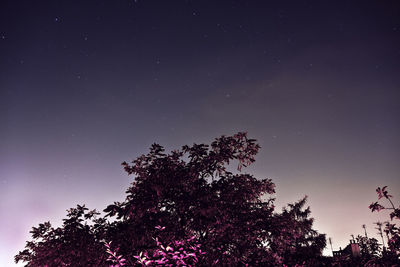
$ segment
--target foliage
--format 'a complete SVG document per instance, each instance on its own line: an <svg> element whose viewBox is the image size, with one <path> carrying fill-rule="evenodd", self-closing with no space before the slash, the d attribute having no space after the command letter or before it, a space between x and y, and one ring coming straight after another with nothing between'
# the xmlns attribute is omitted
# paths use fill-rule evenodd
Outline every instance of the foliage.
<svg viewBox="0 0 400 267"><path fill-rule="evenodd" d="M265 266L302 263L310 264L319 258L326 243L325 236L317 233L312 227L309 208L304 208L306 198L288 206L280 213L274 212L273 195L275 186L270 179L258 179L249 174L244 174L240 171L255 161L254 157L260 148L253 139L248 139L246 133L239 133L232 136L221 136L209 145L197 144L183 147L168 154L164 153L164 148L157 144L152 145L148 154L139 157L130 163L122 163L126 172L136 177L128 189L125 201L121 203L116 202L105 209L105 218L95 219L83 211L79 211L73 222L69 222L59 229L45 228L44 235L33 235L33 244L28 242L27 249L16 256L16 261L25 261L30 266L46 265L51 266L106 266L107 258L115 266L146 264L176 265L178 258L196 266L222 265L227 266ZM237 161L237 174L228 170L228 165L233 161ZM59 252L53 244L71 244L64 247L65 252ZM106 243L106 253L100 255L106 239L113 243ZM83 222L82 216L86 219L94 219L92 224ZM162 231L156 227L160 225L166 228ZM55 231L62 233L54 236Z"/></svg>
<svg viewBox="0 0 400 267"><path fill-rule="evenodd" d="M101 266L105 259L101 242L106 224L104 218L95 218L99 213L94 210L90 211L84 206L77 205L77 208L72 208L68 210L67 219L64 219L62 227L53 228L49 222L42 223L37 227L33 227L31 232L33 241L28 241L26 245L26 249L14 257L16 262L22 261L27 262L27 266L31 267L42 266Z"/></svg>
<svg viewBox="0 0 400 267"><path fill-rule="evenodd" d="M275 233L271 246L276 249L283 258L282 260L285 264L294 265L300 262L305 262L305 263L311 259L315 259L315 255L321 255L323 249L326 245L326 239L324 234L319 234L314 230L312 229L313 219L308 217L311 212L309 207L304 209L304 205L306 204L307 196L293 204L290 204L284 208L282 214L276 214L275 219L276 226L273 228L279 231Z"/></svg>
<svg viewBox="0 0 400 267"><path fill-rule="evenodd" d="M184 240L174 241L165 246L158 237L154 239L158 247L151 252L146 251L138 253L140 254L134 257L136 260L136 265L149 266L196 266L202 256L206 253L201 250L200 245L194 236ZM112 263L111 267L127 266L127 260L122 255L118 255L119 248L112 249L111 245L112 241L106 243L105 241L106 251L109 255L107 261ZM161 231L165 229L165 227L158 226L155 228Z"/></svg>
<svg viewBox="0 0 400 267"><path fill-rule="evenodd" d="M369 238L364 236L359 235L356 237L356 241L359 245L361 254L365 259L369 260L374 257L378 257L381 253L381 249L377 239L373 238Z"/></svg>
<svg viewBox="0 0 400 267"><path fill-rule="evenodd" d="M122 255L118 255L118 252L119 248L117 248L113 249L111 245L112 241L109 242L105 242L106 252L106 253L110 255L108 256L107 261L112 263L113 264L109 266L112 267L116 267L125 266L127 261Z"/></svg>
<svg viewBox="0 0 400 267"><path fill-rule="evenodd" d="M396 221L400 219L400 207L396 208L392 200L393 196L388 193L387 186L380 188L379 186L376 190L378 197L378 201L372 203L369 207L372 212L378 212L384 210L390 210L390 217L391 221L383 223L379 222L375 223L378 234L382 240L381 245L377 239L368 237L366 229L366 224L362 226L364 230L364 236L358 235L355 239L356 243L360 246L361 257L352 257L349 255L344 255L340 257L335 257L331 265L335 266L400 266L400 235L399 228L396 224ZM389 207L385 207L382 202L382 200L386 200L390 205ZM388 247L385 246L384 233L386 234ZM383 225L385 228L381 229Z"/></svg>
<svg viewBox="0 0 400 267"><path fill-rule="evenodd" d="M378 201L373 203L369 207L373 213L375 211L387 210L391 211L389 215L391 221L385 223L384 231L388 238L388 247L389 251L386 254L386 256L391 256L397 260L397 263L400 263L399 258L400 260L400 227L394 222L398 222L400 219L400 206L396 208L394 204L391 199L393 196L389 194L387 190L387 186L381 187L383 188L377 187L376 191L378 195ZM385 199L390 205L389 207L385 207L378 202L383 200L381 199Z"/></svg>

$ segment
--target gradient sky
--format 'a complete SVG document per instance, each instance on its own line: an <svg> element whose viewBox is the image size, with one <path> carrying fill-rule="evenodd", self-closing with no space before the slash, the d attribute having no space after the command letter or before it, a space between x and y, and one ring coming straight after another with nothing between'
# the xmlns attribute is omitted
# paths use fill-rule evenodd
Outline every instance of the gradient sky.
<svg viewBox="0 0 400 267"><path fill-rule="evenodd" d="M104 209L107 204L125 199L125 191L132 179L123 172L120 164L147 152L150 144L157 141L169 150L187 144L209 142L221 135L245 131L262 146L256 163L245 171L261 178L272 178L277 186L276 201L278 208L307 194L317 229L333 239L334 249L346 246L351 234L362 234L361 224L366 224L370 234L375 233L372 222L388 219L369 212L368 205L376 199L375 187L387 184L396 201L400 203L400 123L400 4L396 1L276 1L199 1L104 0L88 1L53 1L2 0L0 7L0 266L13 266L12 257L25 246L31 227L48 220L58 225L69 207L84 203L90 208Z"/></svg>

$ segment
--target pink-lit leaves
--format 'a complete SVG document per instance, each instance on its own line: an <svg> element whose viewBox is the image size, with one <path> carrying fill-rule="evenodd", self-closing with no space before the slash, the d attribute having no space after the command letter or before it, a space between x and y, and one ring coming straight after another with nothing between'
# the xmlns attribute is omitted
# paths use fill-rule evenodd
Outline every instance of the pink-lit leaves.
<svg viewBox="0 0 400 267"><path fill-rule="evenodd" d="M376 191L378 195L378 199L380 199L384 197L388 199L392 197L392 195L389 195L387 189L386 191L387 186L385 186L381 188L379 186L376 190Z"/></svg>

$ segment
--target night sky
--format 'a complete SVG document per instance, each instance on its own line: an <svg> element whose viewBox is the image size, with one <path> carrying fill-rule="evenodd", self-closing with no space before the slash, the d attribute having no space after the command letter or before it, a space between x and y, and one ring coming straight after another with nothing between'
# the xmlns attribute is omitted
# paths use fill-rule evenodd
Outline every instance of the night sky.
<svg viewBox="0 0 400 267"><path fill-rule="evenodd" d="M363 234L362 224L366 224L370 235L376 233L372 222L387 220L387 214L379 216L370 212L367 205L376 200L375 188L387 184L396 202L400 203L400 4L396 1L260 1L233 0L229 1L149 0L43 1L2 0L0 7L0 266L12 266L13 256L25 246L31 227L48 220L59 226L68 209L80 203L101 210L114 201L122 201L132 177L127 176L120 164L147 152L149 145L157 141L169 150L193 143L210 143L216 137L247 130L249 137L257 139L262 148L253 166L245 171L261 178L272 178L277 185L276 202L278 211L287 203L308 195L316 229L332 238L334 249L346 246L351 234Z"/></svg>

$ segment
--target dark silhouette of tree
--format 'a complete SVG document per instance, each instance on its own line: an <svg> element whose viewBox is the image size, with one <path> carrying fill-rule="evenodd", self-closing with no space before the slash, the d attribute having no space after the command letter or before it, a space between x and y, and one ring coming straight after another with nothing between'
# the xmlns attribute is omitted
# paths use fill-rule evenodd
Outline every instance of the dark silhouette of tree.
<svg viewBox="0 0 400 267"><path fill-rule="evenodd" d="M68 215L71 219L65 220L63 227L55 229L48 227L33 236L34 241L26 244L27 249L17 255L15 260L28 262L28 266L46 265L51 266L107 266L104 242L112 241L112 245L108 242L107 252L115 262L121 259L118 255L124 255L124 264L129 266L140 265L138 255L152 255L169 254L167 250L160 251L160 241L153 238L158 236L164 244L175 244L180 240L194 240L204 253L196 254L195 266L221 265L226 266L272 266L297 263L312 264L319 258L326 244L325 235L318 234L312 227L313 219L309 218L310 209L304 207L306 198L288 206L280 213L275 213L272 196L275 186L270 179L258 179L249 174L241 173L242 168L251 164L260 147L253 139L248 139L246 133L239 133L232 136L221 136L209 145L195 144L166 154L163 147L157 144L152 145L148 154L139 157L130 163L122 163L126 173L136 176L128 189L125 201L121 203L116 202L105 209L105 217L94 220L95 212L85 213L84 209L80 206ZM233 161L237 162L237 173L230 172L227 167ZM113 255L112 246L118 249L118 254ZM161 226L165 229L161 234L158 230ZM58 251L63 246L65 252ZM86 224L85 219L93 221Z"/></svg>
<svg viewBox="0 0 400 267"><path fill-rule="evenodd" d="M326 246L326 238L324 234L320 234L312 228L313 223L313 219L309 217L311 212L309 207L304 208L307 200L307 195L304 198L293 204L288 204L288 206L284 208L281 214L276 214L275 217L271 247L276 251L278 255L282 255L282 261L287 265L294 265L303 262L309 262L312 258L315 262L317 255L321 255L322 251Z"/></svg>
<svg viewBox="0 0 400 267"><path fill-rule="evenodd" d="M369 238L364 236L358 235L356 238L356 242L359 244L360 250L362 257L368 260L369 260L374 257L378 257L380 254L382 249L380 247L378 240L374 238Z"/></svg>
<svg viewBox="0 0 400 267"><path fill-rule="evenodd" d="M24 266L34 267L41 266L100 266L105 262L106 256L104 253L104 246L101 242L106 224L104 218L96 218L99 213L94 210L90 211L84 206L79 205L75 208L68 209L67 219L63 219L63 227L53 228L49 222L42 223L37 227L33 227L31 232L33 241L28 241L26 245L26 249L14 257L16 262L22 261L28 264Z"/></svg>
<svg viewBox="0 0 400 267"><path fill-rule="evenodd" d="M379 233L384 243L383 234L384 231L388 239L388 251L385 251L384 255L387 261L393 261L400 265L400 229L396 222L396 221L400 220L400 205L397 209L391 199L393 196L389 194L387 190L387 186L381 187L383 188L377 187L376 191L378 195L378 201L373 203L369 207L373 213L375 211L387 210L391 211L389 215L391 220L390 222L385 222L385 227L382 232L383 223L377 223ZM391 205L389 207L385 207L378 202L384 199Z"/></svg>

